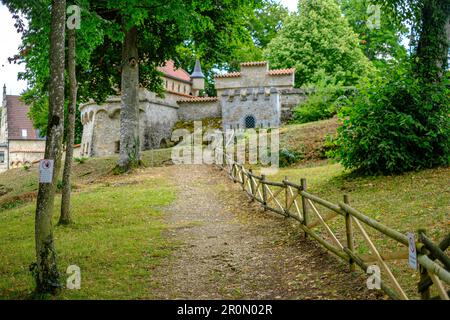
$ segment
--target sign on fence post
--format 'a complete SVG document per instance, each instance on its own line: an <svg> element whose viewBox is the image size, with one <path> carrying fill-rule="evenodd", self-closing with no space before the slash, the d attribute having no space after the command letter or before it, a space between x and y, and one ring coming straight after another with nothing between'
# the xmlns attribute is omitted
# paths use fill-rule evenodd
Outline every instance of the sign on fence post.
<svg viewBox="0 0 450 320"><path fill-rule="evenodd" d="M414 269L417 270L417 255L415 242L414 233L407 233L408 240L409 244L409 266Z"/></svg>
<svg viewBox="0 0 450 320"><path fill-rule="evenodd" d="M39 168L39 182L42 183L52 183L53 176L54 160L47 160L45 159L40 161Z"/></svg>

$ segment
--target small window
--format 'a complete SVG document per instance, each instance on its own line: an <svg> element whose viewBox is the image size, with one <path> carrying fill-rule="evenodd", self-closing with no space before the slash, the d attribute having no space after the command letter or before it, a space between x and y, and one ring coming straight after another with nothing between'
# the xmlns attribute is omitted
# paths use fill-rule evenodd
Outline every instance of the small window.
<svg viewBox="0 0 450 320"><path fill-rule="evenodd" d="M5 161L5 152L4 151L0 151L0 163L4 163Z"/></svg>
<svg viewBox="0 0 450 320"><path fill-rule="evenodd" d="M181 92L181 87L179 83L178 86L178 92Z"/></svg>
<svg viewBox="0 0 450 320"><path fill-rule="evenodd" d="M184 94L186 94L186 86L184 86Z"/></svg>
<svg viewBox="0 0 450 320"><path fill-rule="evenodd" d="M165 84L166 89L168 89L168 81L166 79Z"/></svg>
<svg viewBox="0 0 450 320"><path fill-rule="evenodd" d="M28 134L27 129L22 129L22 138L27 138L28 136Z"/></svg>
<svg viewBox="0 0 450 320"><path fill-rule="evenodd" d="M116 141L115 144L115 153L120 153L120 141Z"/></svg>
<svg viewBox="0 0 450 320"><path fill-rule="evenodd" d="M172 81L172 91L174 91L175 85L174 81L173 83Z"/></svg>

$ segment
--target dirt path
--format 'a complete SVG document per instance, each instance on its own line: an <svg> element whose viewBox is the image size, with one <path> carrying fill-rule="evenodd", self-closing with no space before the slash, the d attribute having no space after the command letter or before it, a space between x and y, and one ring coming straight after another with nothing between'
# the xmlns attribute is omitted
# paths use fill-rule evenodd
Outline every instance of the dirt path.
<svg viewBox="0 0 450 320"><path fill-rule="evenodd" d="M247 197L238 186L228 179L223 171L211 166L173 166L165 168L177 188L177 199L169 209L167 220L171 230L169 236L182 243L180 248L154 271L152 287L155 298L164 299L375 299L380 297L376 292L366 290L365 285L365 278L347 273L348 267L333 257L311 240L303 240L303 234L295 226L296 222L263 212L256 204L250 203Z"/></svg>

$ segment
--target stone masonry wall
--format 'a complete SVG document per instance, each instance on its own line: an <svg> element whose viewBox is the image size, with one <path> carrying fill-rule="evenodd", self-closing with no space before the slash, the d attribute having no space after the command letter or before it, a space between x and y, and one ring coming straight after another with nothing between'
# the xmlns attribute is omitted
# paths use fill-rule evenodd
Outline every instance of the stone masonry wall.
<svg viewBox="0 0 450 320"><path fill-rule="evenodd" d="M180 103L180 108L179 106L178 112L179 120L188 121L196 121L209 118L220 118L222 115L221 109L219 101L210 101L208 102L201 102L193 103L195 102L184 103Z"/></svg>
<svg viewBox="0 0 450 320"><path fill-rule="evenodd" d="M237 90L231 90L222 94L221 99L223 125L224 129L242 129L246 127L245 118L251 116L255 117L255 123L256 127L278 127L280 123L281 106L280 101L280 95L275 88L269 90L264 88L251 88L253 89Z"/></svg>

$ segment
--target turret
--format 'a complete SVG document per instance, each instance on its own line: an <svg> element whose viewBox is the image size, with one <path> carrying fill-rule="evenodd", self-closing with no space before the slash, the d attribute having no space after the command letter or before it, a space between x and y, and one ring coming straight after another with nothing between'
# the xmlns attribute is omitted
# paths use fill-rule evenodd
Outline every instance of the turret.
<svg viewBox="0 0 450 320"><path fill-rule="evenodd" d="M4 84L3 89L3 101L7 100L6 99L6 84Z"/></svg>
<svg viewBox="0 0 450 320"><path fill-rule="evenodd" d="M205 89L205 77L203 73L201 67L200 62L197 58L195 65L193 73L191 74L192 84L192 92L194 96L199 96L200 91Z"/></svg>

